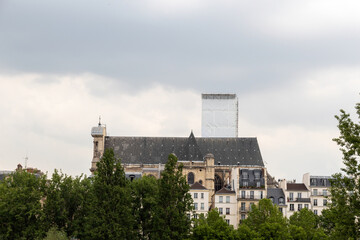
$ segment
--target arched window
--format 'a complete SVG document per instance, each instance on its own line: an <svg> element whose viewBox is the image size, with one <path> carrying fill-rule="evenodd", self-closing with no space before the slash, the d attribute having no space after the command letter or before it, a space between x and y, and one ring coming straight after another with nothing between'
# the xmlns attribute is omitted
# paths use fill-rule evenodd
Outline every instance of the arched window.
<svg viewBox="0 0 360 240"><path fill-rule="evenodd" d="M190 174L189 172L187 178L188 184L194 184L194 175L191 171Z"/></svg>
<svg viewBox="0 0 360 240"><path fill-rule="evenodd" d="M200 179L199 182L202 186L203 182L202 179L201 181Z"/></svg>
<svg viewBox="0 0 360 240"><path fill-rule="evenodd" d="M284 199L285 198L281 197L279 199L279 204L284 204Z"/></svg>
<svg viewBox="0 0 360 240"><path fill-rule="evenodd" d="M215 191L216 191L220 190L223 186L223 181L216 173L215 175L215 180L214 178L215 182Z"/></svg>

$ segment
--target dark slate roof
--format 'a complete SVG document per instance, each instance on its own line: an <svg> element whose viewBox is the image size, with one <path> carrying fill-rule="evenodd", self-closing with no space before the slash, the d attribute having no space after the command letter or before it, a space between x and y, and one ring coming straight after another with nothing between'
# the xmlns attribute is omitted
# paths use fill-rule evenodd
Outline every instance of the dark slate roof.
<svg viewBox="0 0 360 240"><path fill-rule="evenodd" d="M310 176L310 186L312 187L316 186L317 187L329 187L331 186L331 182L330 181L332 178L329 176Z"/></svg>
<svg viewBox="0 0 360 240"><path fill-rule="evenodd" d="M198 182L196 182L190 186L190 189L199 190L207 190L207 188L206 188Z"/></svg>
<svg viewBox="0 0 360 240"><path fill-rule="evenodd" d="M280 188L268 188L267 191L267 198L272 198L274 199L273 203L279 205L279 198L281 197L283 198L283 202L282 204L286 203L285 202L285 195L282 189Z"/></svg>
<svg viewBox="0 0 360 240"><path fill-rule="evenodd" d="M237 192L228 189L224 187L223 188L217 191L216 194L234 194Z"/></svg>
<svg viewBox="0 0 360 240"><path fill-rule="evenodd" d="M308 190L304 183L287 183L287 190L290 191L308 191Z"/></svg>
<svg viewBox="0 0 360 240"><path fill-rule="evenodd" d="M122 163L145 164L157 164L159 163L166 164L169 154L173 153L177 156L179 160L192 161L203 161L204 156L208 153L212 153L215 158L215 166L219 161L221 165L245 165L264 166L258 143L256 138L196 138L195 138L192 132L188 138L184 137L123 137L107 136L105 139L105 149L113 148L116 157L121 159Z"/></svg>

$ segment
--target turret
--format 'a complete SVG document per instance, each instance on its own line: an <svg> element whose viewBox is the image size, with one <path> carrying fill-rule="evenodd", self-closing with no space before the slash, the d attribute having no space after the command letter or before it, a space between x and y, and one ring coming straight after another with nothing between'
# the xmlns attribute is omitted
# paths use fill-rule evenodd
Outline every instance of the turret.
<svg viewBox="0 0 360 240"><path fill-rule="evenodd" d="M102 125L99 117L99 122L97 127L93 127L91 130L91 135L93 138L93 157L90 170L92 174L93 174L97 167L96 165L100 160L104 152L105 147L106 127L105 125Z"/></svg>

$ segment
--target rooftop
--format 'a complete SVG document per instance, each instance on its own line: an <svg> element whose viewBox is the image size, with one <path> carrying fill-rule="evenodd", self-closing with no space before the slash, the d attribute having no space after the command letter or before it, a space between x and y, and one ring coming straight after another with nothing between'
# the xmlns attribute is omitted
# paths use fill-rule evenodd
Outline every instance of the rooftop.
<svg viewBox="0 0 360 240"><path fill-rule="evenodd" d="M228 189L224 187L223 188L216 192L216 194L234 194L237 192Z"/></svg>
<svg viewBox="0 0 360 240"><path fill-rule="evenodd" d="M192 132L189 137L127 137L107 136L105 139L105 149L113 148L116 157L121 159L124 164L166 164L169 154L173 153L177 156L179 161L203 161L207 153L213 153L215 160L215 165L236 165L259 166L264 166L257 139L255 138L236 138L232 137L224 138L214 138L210 137L204 138L200 137L196 138Z"/></svg>
<svg viewBox="0 0 360 240"><path fill-rule="evenodd" d="M207 190L207 188L206 188L201 184L198 182L196 182L190 186L190 190Z"/></svg>
<svg viewBox="0 0 360 240"><path fill-rule="evenodd" d="M308 191L308 190L304 183L287 183L287 190L290 191Z"/></svg>

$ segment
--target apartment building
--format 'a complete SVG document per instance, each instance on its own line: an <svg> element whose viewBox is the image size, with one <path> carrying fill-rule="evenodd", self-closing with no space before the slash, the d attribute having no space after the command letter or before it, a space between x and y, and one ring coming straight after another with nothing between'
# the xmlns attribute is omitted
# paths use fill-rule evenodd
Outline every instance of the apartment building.
<svg viewBox="0 0 360 240"><path fill-rule="evenodd" d="M220 215L225 217L225 221L229 224L233 225L236 229L238 224L237 205L236 192L228 189L226 188L222 188L222 189L216 192L215 195L215 207L218 211Z"/></svg>
<svg viewBox="0 0 360 240"><path fill-rule="evenodd" d="M310 191L304 183L303 183L288 182L284 179L279 182L280 187L284 192L287 207L286 208L284 216L288 218L296 211L300 211L302 208L306 208L311 209Z"/></svg>
<svg viewBox="0 0 360 240"><path fill-rule="evenodd" d="M193 214L191 217L197 219L200 214L204 214L204 216L206 216L208 211L209 211L209 190L202 185L198 182L193 183L190 187L189 193L190 193L193 200L193 204L194 208Z"/></svg>
<svg viewBox="0 0 360 240"><path fill-rule="evenodd" d="M331 185L330 181L331 177L329 176L312 176L308 173L307 173L303 175L303 182L307 187L310 191L311 208L315 215L321 215L322 211L327 208L328 203L329 191L329 187L331 187Z"/></svg>

